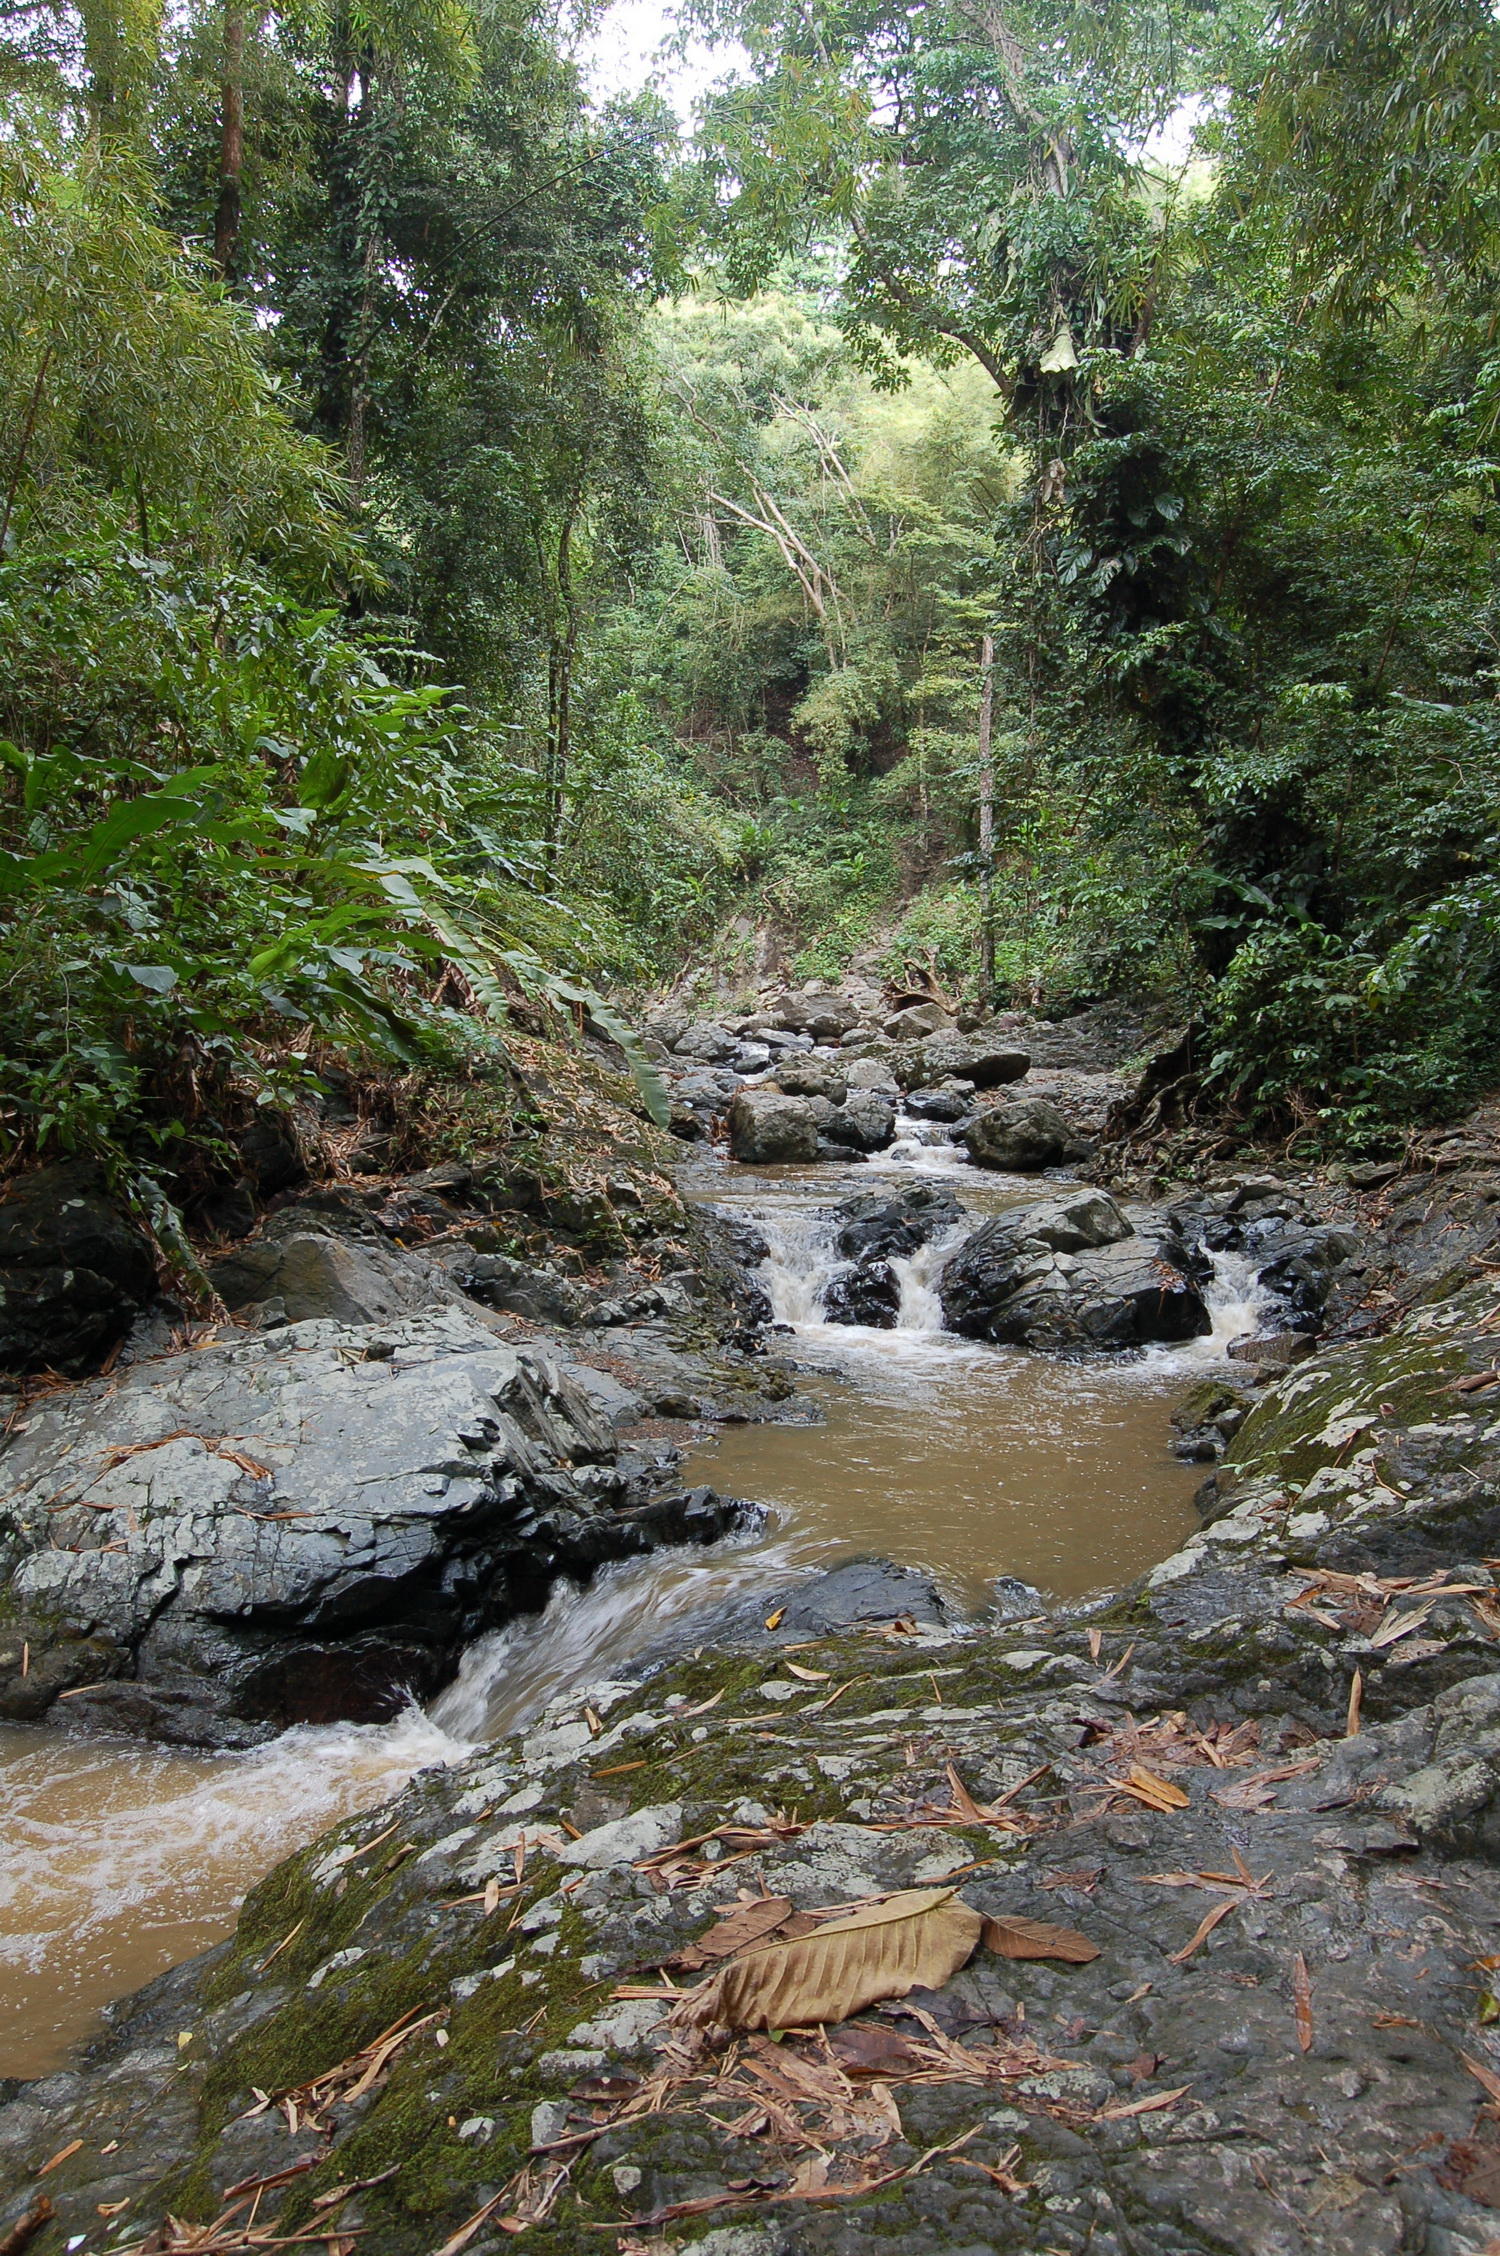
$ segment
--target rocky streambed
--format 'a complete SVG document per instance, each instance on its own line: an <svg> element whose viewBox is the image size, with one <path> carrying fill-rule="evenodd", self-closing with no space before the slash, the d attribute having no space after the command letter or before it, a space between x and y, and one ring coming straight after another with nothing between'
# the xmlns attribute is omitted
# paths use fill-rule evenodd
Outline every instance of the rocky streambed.
<svg viewBox="0 0 1500 2256"><path fill-rule="evenodd" d="M1481 1124L1457 1156L1361 1189L1230 1174L1200 1187L1027 1179L915 1132L911 1082L884 1153L782 1163L702 1159L614 1266L546 1259L503 1228L476 1172L282 1206L221 1271L239 1320L169 1340L144 1319L111 1372L18 1399L5 1456L5 1714L69 1726L71 1746L125 1731L269 1758L303 1731L402 1731L405 1691L441 1692L405 1792L303 1847L251 1890L232 1936L120 2004L79 2063L0 2090L0 2246L155 2251L301 2245L452 2256L524 2235L542 2249L757 2256L879 2248L1209 2256L1320 2249L1482 2256L1500 2228L1500 2051L1490 2041L1500 1730L1495 1239L1500 1179ZM1020 1373L1089 1374L1095 1414L1145 1374L1165 1471L1170 1390L1183 1471L1180 1539L1122 1590L1049 1599L992 1553L990 1582L942 1570L908 1488L903 1565L832 1565L838 1547L785 1540L682 1456L706 1432L796 1440L819 1401L858 1400L862 1370L930 1354L973 1356L971 1402ZM963 1963L785 2031L714 2022L682 1996L754 1951L794 1951L850 1910L868 1923L911 1889L995 1922ZM1053 1091L1080 1146L1098 1141L1098 1059ZM1067 1528L1071 1491L1062 1475L1034 1507ZM976 1455L1013 1453L980 1419Z"/></svg>

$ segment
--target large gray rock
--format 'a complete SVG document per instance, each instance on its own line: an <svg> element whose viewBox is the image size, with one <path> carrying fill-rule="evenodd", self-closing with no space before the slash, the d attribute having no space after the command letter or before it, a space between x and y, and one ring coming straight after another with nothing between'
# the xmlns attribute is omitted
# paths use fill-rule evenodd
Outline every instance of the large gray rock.
<svg viewBox="0 0 1500 2256"><path fill-rule="evenodd" d="M959 1138L972 1161L979 1166L1005 1172L1034 1173L1084 1155L1088 1148L1057 1109L1043 1099L1033 1098L980 1113L963 1129Z"/></svg>
<svg viewBox="0 0 1500 2256"><path fill-rule="evenodd" d="M835 1060L802 1053L783 1058L776 1066L775 1079L777 1085L785 1095L827 1098L834 1105L843 1105L849 1085L844 1067Z"/></svg>
<svg viewBox="0 0 1500 2256"><path fill-rule="evenodd" d="M0 1208L0 1370L20 1375L48 1368L72 1376L94 1369L157 1291L151 1246L91 1163L73 1162L39 1170L8 1185Z"/></svg>
<svg viewBox="0 0 1500 2256"><path fill-rule="evenodd" d="M954 1027L954 1019L938 1003L929 1002L909 1005L896 1012L884 1022L883 1032L890 1038L900 1041L911 1041L950 1030Z"/></svg>
<svg viewBox="0 0 1500 2256"><path fill-rule="evenodd" d="M353 1242L342 1234L301 1223L294 1208L275 1218L262 1234L237 1247L209 1270L210 1280L226 1307L235 1312L274 1308L277 1317L293 1323L326 1318L347 1324L384 1323L457 1298L457 1289L440 1265L373 1241Z"/></svg>
<svg viewBox="0 0 1500 2256"><path fill-rule="evenodd" d="M652 1500L649 1480L621 1472L613 1435L579 1387L542 1354L505 1346L475 1314L449 1308L385 1327L306 1323L136 1366L42 1402L5 1447L0 1532L8 1638L49 1663L50 1697L70 1683L97 1687L69 1700L68 1718L209 1743L242 1743L293 1722L375 1718L436 1687L472 1636L539 1602L553 1579L687 1533L718 1533L734 1512L700 1495ZM36 1713L30 1669L0 1667L0 1715Z"/></svg>
<svg viewBox="0 0 1500 2256"><path fill-rule="evenodd" d="M750 1164L813 1161L818 1155L819 1131L819 1106L827 1100L788 1096L774 1090L758 1089L739 1091L729 1107L729 1135L732 1158Z"/></svg>
<svg viewBox="0 0 1500 2256"><path fill-rule="evenodd" d="M1211 1328L1208 1313L1196 1286L1164 1254L1164 1242L1139 1236L1103 1193L1086 1193L1072 1200L1050 1201L993 1218L972 1234L944 1267L939 1286L946 1326L965 1336L1034 1348L1125 1347L1195 1337Z"/></svg>
<svg viewBox="0 0 1500 2256"><path fill-rule="evenodd" d="M707 1023L688 1028L672 1045L674 1054L682 1058L710 1064L728 1061L739 1047L739 1039L724 1026L714 1023Z"/></svg>
<svg viewBox="0 0 1500 2256"><path fill-rule="evenodd" d="M885 1149L895 1140L896 1115L894 1106L882 1096L868 1090L851 1090L843 1104L835 1106L822 1124L822 1135L830 1142L847 1150L869 1153Z"/></svg>

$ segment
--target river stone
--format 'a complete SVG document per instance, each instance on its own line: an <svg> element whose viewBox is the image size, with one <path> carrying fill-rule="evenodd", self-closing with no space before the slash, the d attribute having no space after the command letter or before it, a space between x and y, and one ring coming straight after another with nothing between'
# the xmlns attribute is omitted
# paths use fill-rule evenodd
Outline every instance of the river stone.
<svg viewBox="0 0 1500 2256"><path fill-rule="evenodd" d="M6 1186L0 1209L0 1370L20 1375L47 1368L73 1377L94 1369L156 1293L155 1265L149 1243L92 1163L73 1162L36 1170Z"/></svg>
<svg viewBox="0 0 1500 2256"><path fill-rule="evenodd" d="M951 1029L955 1026L951 1015L935 1002L910 1005L896 1012L884 1022L883 1032L890 1038L900 1041L910 1041Z"/></svg>
<svg viewBox="0 0 1500 2256"><path fill-rule="evenodd" d="M913 1117L952 1124L965 1120L973 1109L972 1091L956 1087L913 1090L905 1096L903 1109Z"/></svg>
<svg viewBox="0 0 1500 2256"><path fill-rule="evenodd" d="M130 1680L95 1697L100 1719L207 1743L236 1743L294 1722L379 1719L438 1685L472 1636L540 1600L554 1578L670 1540L711 1536L743 1515L708 1495L653 1498L649 1477L621 1470L614 1436L580 1388L540 1352L506 1346L473 1313L452 1307L381 1327L307 1323L138 1365L39 1403L6 1448L0 1555L10 1611L38 1656L60 1642L87 1676ZM25 1676L0 1668L0 1716ZM88 1717L87 1694L68 1703L72 1720Z"/></svg>
<svg viewBox="0 0 1500 2256"><path fill-rule="evenodd" d="M715 1064L730 1060L739 1046L738 1038L721 1024L709 1023L690 1027L672 1045L675 1056L709 1064Z"/></svg>
<svg viewBox="0 0 1500 2256"><path fill-rule="evenodd" d="M889 1262L877 1258L836 1274L823 1289L822 1310L828 1323L894 1329L899 1311L901 1294L899 1280Z"/></svg>
<svg viewBox="0 0 1500 2256"><path fill-rule="evenodd" d="M847 1092L847 1078L843 1066L834 1060L811 1054L801 1054L782 1059L777 1065L775 1075L776 1084L787 1096L823 1097L836 1106L844 1103Z"/></svg>
<svg viewBox="0 0 1500 2256"><path fill-rule="evenodd" d="M935 1084L949 1078L963 1079L982 1091L1024 1079L1032 1063L1029 1052L1012 1044L954 1033L937 1035L922 1043L920 1057L922 1085Z"/></svg>
<svg viewBox="0 0 1500 2256"><path fill-rule="evenodd" d="M888 1065L880 1058L860 1055L847 1064L845 1071L849 1090L871 1090L894 1095L897 1085Z"/></svg>
<svg viewBox="0 0 1500 2256"><path fill-rule="evenodd" d="M1038 1172L1082 1156L1088 1149L1059 1111L1044 1099L1032 1098L1008 1106L992 1108L975 1116L961 1132L959 1139L975 1165L1000 1171L1026 1173Z"/></svg>
<svg viewBox="0 0 1500 2256"><path fill-rule="evenodd" d="M818 1156L819 1130L818 1100L789 1096L774 1090L757 1088L738 1091L730 1104L728 1120L731 1157L746 1164L812 1161Z"/></svg>
<svg viewBox="0 0 1500 2256"><path fill-rule="evenodd" d="M1124 1347L1195 1337L1211 1327L1199 1290L1164 1254L1164 1248L1181 1253L1176 1240L1139 1237L1106 1194L1087 1191L1071 1199L1050 1201L995 1217L972 1234L944 1266L939 1285L945 1325L965 1336L1036 1348Z"/></svg>
<svg viewBox="0 0 1500 2256"><path fill-rule="evenodd" d="M944 1185L918 1183L896 1191L861 1195L847 1200L833 1210L837 1225L832 1242L837 1253L847 1260L888 1259L906 1256L964 1219L964 1211L953 1191Z"/></svg>
<svg viewBox="0 0 1500 2256"><path fill-rule="evenodd" d="M822 1134L831 1144L867 1154L887 1148L895 1140L896 1118L894 1106L881 1096L866 1090L854 1090L822 1123Z"/></svg>
<svg viewBox="0 0 1500 2256"><path fill-rule="evenodd" d="M599 1296L572 1280L499 1253L479 1251L461 1239L434 1251L433 1259L467 1296L493 1308L516 1313L538 1323L573 1327L596 1319Z"/></svg>

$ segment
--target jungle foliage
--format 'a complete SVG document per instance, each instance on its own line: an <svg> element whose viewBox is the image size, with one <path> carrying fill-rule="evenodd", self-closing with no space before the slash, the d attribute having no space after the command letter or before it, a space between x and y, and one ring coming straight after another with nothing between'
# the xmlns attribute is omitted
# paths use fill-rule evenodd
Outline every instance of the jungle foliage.
<svg viewBox="0 0 1500 2256"><path fill-rule="evenodd" d="M797 975L835 973L854 955L979 991L981 899L993 890L994 1002L1142 998L1208 1028L1209 1098L1253 1128L1359 1147L1468 1102L1500 1069L1500 730L1496 727L1500 34L1485 0L947 0L692 0L682 19L740 45L688 148L658 97L591 106L569 50L589 19L504 0L245 6L242 0L6 0L0 15L0 963L3 1163L76 1148L105 1155L163 1208L222 1091L280 1105L326 1053L494 1063L517 988L566 997L579 977L639 988L705 960L750 984L766 945ZM993 648L995 845L979 852L980 651Z"/></svg>

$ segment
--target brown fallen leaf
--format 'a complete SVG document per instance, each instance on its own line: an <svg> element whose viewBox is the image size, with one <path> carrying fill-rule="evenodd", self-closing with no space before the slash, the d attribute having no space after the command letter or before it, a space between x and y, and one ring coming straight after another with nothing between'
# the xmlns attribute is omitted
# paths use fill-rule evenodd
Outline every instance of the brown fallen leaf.
<svg viewBox="0 0 1500 2256"><path fill-rule="evenodd" d="M829 2046L841 2069L848 2073L881 2077L921 2067L921 2055L897 2032L879 2023L852 2021L831 2030L828 2037Z"/></svg>
<svg viewBox="0 0 1500 2256"><path fill-rule="evenodd" d="M1101 2120L1118 2120L1163 2110L1173 2105L1192 2089L1189 2085L1153 2094L1128 2102L1114 2103L1101 2110Z"/></svg>
<svg viewBox="0 0 1500 2256"><path fill-rule="evenodd" d="M731 1956L767 1939L788 1920L794 1908L787 1897L767 1897L735 1907L711 1929L673 1957L670 1963L675 1970L694 1971L705 1965Z"/></svg>
<svg viewBox="0 0 1500 2256"><path fill-rule="evenodd" d="M772 1614L765 1619L764 1627L769 1631L773 1631L780 1626L785 1614L785 1607L774 1609Z"/></svg>
<svg viewBox="0 0 1500 2256"><path fill-rule="evenodd" d="M1168 1954L1170 1962L1183 1964L1194 1955L1217 1925L1245 1900L1240 1896L1227 1896L1206 1914L1188 1943L1177 1951Z"/></svg>
<svg viewBox="0 0 1500 2256"><path fill-rule="evenodd" d="M1463 2064L1494 2100L1500 2101L1500 2077L1487 2066L1467 2054L1461 2052L1459 2056Z"/></svg>
<svg viewBox="0 0 1500 2256"><path fill-rule="evenodd" d="M1166 1812L1188 1807L1190 1798L1182 1789L1138 1765L1133 1765L1127 1779L1115 1779L1108 1782L1118 1790L1129 1794L1161 1812Z"/></svg>
<svg viewBox="0 0 1500 2256"><path fill-rule="evenodd" d="M1359 1735L1361 1715L1363 1687L1363 1672L1356 1666L1351 1681L1347 1711L1345 1736L1351 1738Z"/></svg>
<svg viewBox="0 0 1500 2256"><path fill-rule="evenodd" d="M1087 1634L1090 1656L1091 1660L1096 1663L1099 1659L1102 1643L1102 1633L1097 1627L1091 1627Z"/></svg>
<svg viewBox="0 0 1500 2256"><path fill-rule="evenodd" d="M1051 1872L1042 1877L1039 1884L1043 1890L1052 1891L1067 1889L1091 1894L1103 1874L1103 1867L1081 1867Z"/></svg>
<svg viewBox="0 0 1500 2256"><path fill-rule="evenodd" d="M832 1672L816 1670L787 1660L783 1663L789 1674L800 1680L810 1683L828 1682Z"/></svg>
<svg viewBox="0 0 1500 2256"><path fill-rule="evenodd" d="M75 2138L51 2156L47 2161L40 2165L34 2174L38 2178L46 2175L81 2149L84 2143L82 2138Z"/></svg>
<svg viewBox="0 0 1500 2256"><path fill-rule="evenodd" d="M1011 1960L1055 1959L1074 1964L1089 1963L1100 1955L1100 1948L1077 1930L1018 1916L985 1917L983 1925L983 1941L991 1951Z"/></svg>
<svg viewBox="0 0 1500 2256"><path fill-rule="evenodd" d="M822 1927L813 1935L749 1952L692 1993L672 2017L678 2026L701 2027L718 2024L737 2029L788 2028L843 2021L878 2000L903 1996L916 1987L941 1988L970 1957L982 1934L982 1917L947 1887L906 1891Z"/></svg>
<svg viewBox="0 0 1500 2256"><path fill-rule="evenodd" d="M1304 1954L1299 1951L1293 1955L1291 1966L1291 1984L1297 2040L1299 2048L1304 2054L1311 2050L1314 2036L1310 1977Z"/></svg>
<svg viewBox="0 0 1500 2256"><path fill-rule="evenodd" d="M0 2239L0 2256L20 2256L55 2214L54 2204L48 2196L41 2196Z"/></svg>

